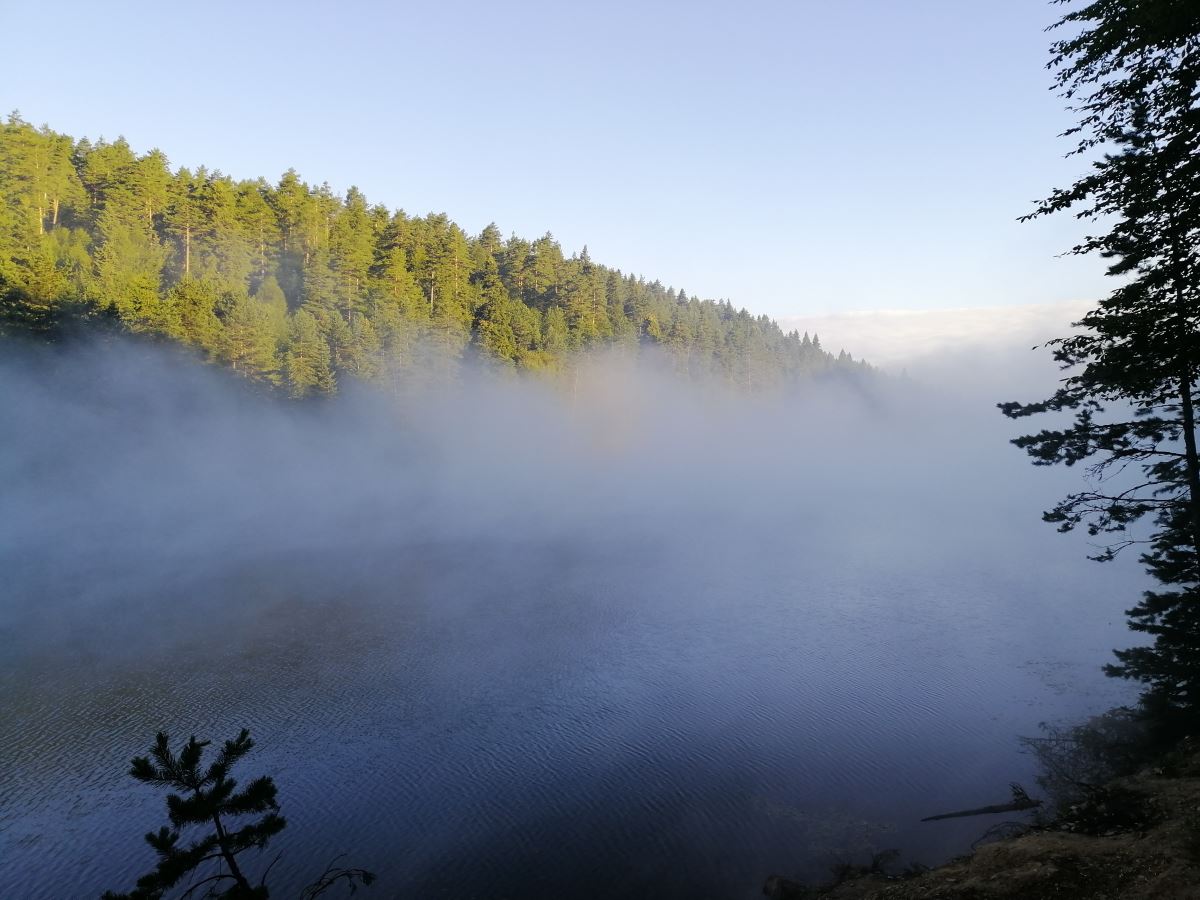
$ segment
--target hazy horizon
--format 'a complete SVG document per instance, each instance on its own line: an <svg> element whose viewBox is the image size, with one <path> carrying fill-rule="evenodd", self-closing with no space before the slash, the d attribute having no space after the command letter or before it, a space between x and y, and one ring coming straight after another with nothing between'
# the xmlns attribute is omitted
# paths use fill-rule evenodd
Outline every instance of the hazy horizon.
<svg viewBox="0 0 1200 900"><path fill-rule="evenodd" d="M1085 299L1050 303L987 307L964 305L942 309L890 309L856 310L816 315L782 317L776 321L784 329L819 335L824 349L836 353L841 349L888 372L920 375L937 373L957 357L971 354L973 365L1008 365L1010 374L1017 376L1015 369L1027 367L1042 371L1053 365L1050 350L1041 345L1052 339L1074 332L1072 325L1096 304Z"/></svg>

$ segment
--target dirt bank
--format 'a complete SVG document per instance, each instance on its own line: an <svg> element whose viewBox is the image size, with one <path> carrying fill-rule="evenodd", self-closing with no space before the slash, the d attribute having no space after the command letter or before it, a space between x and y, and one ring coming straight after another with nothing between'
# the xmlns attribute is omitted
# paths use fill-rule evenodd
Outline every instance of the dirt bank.
<svg viewBox="0 0 1200 900"><path fill-rule="evenodd" d="M889 877L879 873L852 874L838 884L807 888L780 878L769 879L763 893L778 900L806 900L819 897L834 900L931 900L956 898L986 900L1050 900L1152 900L1200 899L1200 746L1192 744L1133 776L1111 781L1099 795L1096 808L1066 810L1056 822L1021 836L982 845L975 853L918 875ZM980 833L988 826L981 820Z"/></svg>

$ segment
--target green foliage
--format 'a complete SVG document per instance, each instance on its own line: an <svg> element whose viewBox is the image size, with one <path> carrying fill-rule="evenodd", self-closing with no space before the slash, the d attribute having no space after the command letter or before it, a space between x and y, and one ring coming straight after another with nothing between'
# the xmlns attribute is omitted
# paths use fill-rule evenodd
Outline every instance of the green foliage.
<svg viewBox="0 0 1200 900"><path fill-rule="evenodd" d="M1069 495L1044 516L1065 532L1081 526L1111 542L1096 558L1109 559L1122 548L1136 543L1148 547L1141 559L1166 590L1149 592L1129 612L1132 628L1153 636L1154 644L1117 652L1118 663L1107 667L1107 673L1144 682L1144 703L1161 720L1200 715L1200 459L1196 448L1194 398L1200 347L1200 6L1181 0L1097 0L1066 14L1058 24L1073 35L1052 45L1052 66L1059 87L1081 119L1068 133L1078 140L1074 154L1102 154L1073 186L1057 190L1026 219L1067 210L1104 228L1072 249L1075 254L1100 253L1123 283L1081 320L1087 331L1051 342L1058 362L1071 373L1050 399L1033 404L1001 403L1002 412L1014 418L1047 412L1073 414L1073 423L1016 439L1038 465L1089 463L1090 489ZM1148 541L1132 537L1128 529L1146 516L1156 527ZM1122 480L1120 473L1139 469L1142 478Z"/></svg>
<svg viewBox="0 0 1200 900"><path fill-rule="evenodd" d="M245 372L273 383L277 380L278 361L277 356L277 339L281 311L260 296L248 297L242 289L226 293L219 318L223 324L220 357L236 371Z"/></svg>
<svg viewBox="0 0 1200 900"><path fill-rule="evenodd" d="M137 155L124 140L92 143L34 127L15 116L0 128L0 294L4 327L52 332L56 321L82 300L113 314L127 329L170 336L251 378L283 385L292 396L334 392L338 377L389 385L453 378L462 358L474 355L527 371L562 371L569 353L610 344L663 346L687 377L723 379L755 390L823 372L861 370L863 364L827 354L816 345L723 302L703 301L593 262L586 249L568 258L550 233L530 242L514 236L505 240L494 224L472 238L442 213L418 218L370 204L356 187L339 199L325 186L311 187L289 169L274 186L261 179L240 181L207 169L171 171L161 151Z"/></svg>
<svg viewBox="0 0 1200 900"><path fill-rule="evenodd" d="M300 309L292 319L292 329L285 355L285 371L291 396L302 397L315 393L328 394L334 390L335 381L331 366L331 354L329 344L322 336L316 320L306 309Z"/></svg>

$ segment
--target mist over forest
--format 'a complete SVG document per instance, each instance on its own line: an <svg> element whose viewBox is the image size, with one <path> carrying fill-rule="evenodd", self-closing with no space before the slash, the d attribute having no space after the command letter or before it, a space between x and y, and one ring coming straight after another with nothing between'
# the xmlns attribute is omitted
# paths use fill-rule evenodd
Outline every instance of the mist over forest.
<svg viewBox="0 0 1200 900"><path fill-rule="evenodd" d="M964 516L975 520L962 551L945 555L982 561L1003 556L1004 510L1026 518L1066 478L1053 472L998 486L984 471L1021 471L1022 460L1003 440L1013 429L979 401L1001 387L974 383L968 370L949 380L959 388L889 377L815 382L800 390L756 395L681 379L664 359L613 352L583 359L570 383L499 379L488 369L467 370L461 381L399 396L365 387L324 403L288 404L252 389L234 374L206 367L178 349L118 338L60 346L13 345L0 363L6 385L2 411L8 439L0 455L9 503L3 542L15 572L46 579L82 576L95 566L156 582L228 559L311 550L371 550L415 542L669 541L680 551L699 541L716 540L733 548L783 541L782 548L855 546L883 569L898 564ZM1040 378L1028 367L1025 390L1036 390L1052 370L1046 365ZM782 528L809 521L799 534ZM1011 378L1003 390L1022 390Z"/></svg>
<svg viewBox="0 0 1200 900"><path fill-rule="evenodd" d="M12 858L33 896L52 896L58 880L34 873L47 852L94 893L144 868L145 847L115 814L153 817L153 800L123 786L123 761L157 728L224 734L252 721L289 813L288 854L272 875L279 885L304 884L303 859L351 849L393 886L563 892L587 870L601 893L719 891L752 897L765 870L822 873L832 857L866 854L884 840L915 859L961 850L961 829L913 830L912 808L955 804L979 777L1002 783L1030 767L1013 738L1048 717L1097 712L1127 693L1095 675L1095 659L1122 638L1118 581L1133 590L1141 576L1127 564L1102 571L1069 542L1046 542L1028 521L1065 483L1057 471L1031 478L1004 439L1012 428L980 401L979 386L962 391L883 376L758 395L692 383L648 355L600 354L580 364L573 382L497 378L484 367L419 395L345 389L334 401L290 404L167 346L121 339L15 349L0 361L5 516L0 542L7 600L2 611L8 764L22 788L10 803L9 836L43 835ZM100 786L55 839L38 828L88 783ZM107 847L104 866L78 869L69 850L83 840ZM687 869L668 890L644 853L668 855ZM527 856L553 839L554 863ZM529 866L541 867L545 883L529 888Z"/></svg>
<svg viewBox="0 0 1200 900"><path fill-rule="evenodd" d="M1044 75L1061 108L1053 116L1030 95L1036 16L935 0L921 9L763 5L752 14L612 4L582 27L539 8L231 10L221 65L197 80L188 60L212 55L192 12L35 5L8 10L19 40L2 59L32 101L91 127L125 122L181 146L75 136L12 114L0 125L0 893L18 900L301 900L374 892L369 897L1189 900L1200 882L1200 5L1182 0L1054 0ZM548 232L505 235L493 220L561 217L564 234L594 233L640 263L757 295L704 297ZM231 176L217 168L335 159L379 196L304 179ZM432 185L460 204L471 234L446 213L411 214L393 201ZM295 85L272 48L320 48ZM1038 130L1067 139L1065 162L1037 165Z"/></svg>
<svg viewBox="0 0 1200 900"><path fill-rule="evenodd" d="M493 222L473 237L442 212L419 217L369 202L357 187L337 197L326 183L313 187L290 169L272 185L265 178L237 180L207 168L173 170L161 150L138 153L123 139L93 141L30 125L14 112L0 128L0 332L53 334L79 319L100 319L137 333L180 342L202 357L294 397L335 394L341 381L410 385L450 379L463 358L486 362L495 369L554 375L570 369L573 354L605 347L656 348L675 370L689 377L764 389L831 372L852 375L866 370L843 349L832 355L816 335L785 332L771 319L721 301L699 299L660 282L592 261L586 246L568 257L550 232L534 240L503 234Z"/></svg>

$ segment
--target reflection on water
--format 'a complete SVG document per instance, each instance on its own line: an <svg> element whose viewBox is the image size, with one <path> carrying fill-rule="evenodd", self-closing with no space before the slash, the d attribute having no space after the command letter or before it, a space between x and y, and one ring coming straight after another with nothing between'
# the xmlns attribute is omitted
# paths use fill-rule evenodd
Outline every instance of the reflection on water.
<svg viewBox="0 0 1200 900"><path fill-rule="evenodd" d="M5 665L3 842L7 870L23 897L87 896L129 884L151 862L140 835L161 819L161 798L123 773L158 728L222 738L248 724L260 745L244 767L276 776L288 825L276 882L284 896L339 851L382 875L382 891L414 896L755 896L768 873L822 876L832 861L899 846L909 858L932 860L963 850L974 834L960 825L915 825L920 815L993 799L1009 780L1031 776L1012 736L1051 716L1099 708L1117 694L1093 669L1108 632L1076 628L1077 643L1048 655L1036 636L1058 629L1072 611L985 588L988 579L860 569L832 574L802 557L730 554L716 531L694 544L687 567L664 563L654 546L613 541L586 549L514 542L498 546L419 546L383 555L286 557L248 564L226 577L175 584L170 596L122 596L49 628Z"/></svg>

